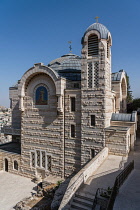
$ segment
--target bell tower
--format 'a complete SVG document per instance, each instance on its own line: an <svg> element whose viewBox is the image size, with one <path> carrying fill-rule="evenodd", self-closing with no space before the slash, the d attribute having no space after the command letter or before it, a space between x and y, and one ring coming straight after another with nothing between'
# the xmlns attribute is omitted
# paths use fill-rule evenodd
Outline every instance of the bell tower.
<svg viewBox="0 0 140 210"><path fill-rule="evenodd" d="M104 131L106 127L110 126L110 122L112 110L111 111L112 106L111 81L111 50L112 40L111 35L108 29L97 21L97 22L88 27L82 39L82 60L81 83L81 113L82 111L81 119L81 142L82 140L81 157L82 165L84 164L101 150L105 145L105 131Z"/></svg>

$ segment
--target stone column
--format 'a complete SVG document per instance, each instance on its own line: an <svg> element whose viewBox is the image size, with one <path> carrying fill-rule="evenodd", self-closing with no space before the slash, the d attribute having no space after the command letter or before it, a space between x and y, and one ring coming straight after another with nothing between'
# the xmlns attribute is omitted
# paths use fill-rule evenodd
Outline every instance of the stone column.
<svg viewBox="0 0 140 210"><path fill-rule="evenodd" d="M57 108L59 112L63 112L63 106L62 99L62 95L58 95L58 107Z"/></svg>
<svg viewBox="0 0 140 210"><path fill-rule="evenodd" d="M20 96L19 105L19 109L22 111L24 111L23 100L23 96Z"/></svg>

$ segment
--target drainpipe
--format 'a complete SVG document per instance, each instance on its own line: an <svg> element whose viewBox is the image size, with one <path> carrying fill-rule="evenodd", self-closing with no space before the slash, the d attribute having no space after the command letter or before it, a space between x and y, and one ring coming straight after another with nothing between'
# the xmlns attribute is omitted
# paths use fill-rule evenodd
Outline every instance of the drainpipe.
<svg viewBox="0 0 140 210"><path fill-rule="evenodd" d="M64 166L64 170L63 175L64 173L64 179L65 177L65 88L64 91L64 145L63 146L64 150L63 154L64 156L64 160L63 164Z"/></svg>

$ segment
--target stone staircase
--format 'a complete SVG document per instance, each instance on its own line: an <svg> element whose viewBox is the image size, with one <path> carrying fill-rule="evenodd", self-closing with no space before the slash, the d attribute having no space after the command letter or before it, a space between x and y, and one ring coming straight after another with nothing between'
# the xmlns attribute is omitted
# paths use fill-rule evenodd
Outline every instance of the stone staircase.
<svg viewBox="0 0 140 210"><path fill-rule="evenodd" d="M94 196L87 196L79 194L76 193L75 196L72 201L71 204L70 210L78 210L76 209L83 210L92 210L93 203L94 199Z"/></svg>

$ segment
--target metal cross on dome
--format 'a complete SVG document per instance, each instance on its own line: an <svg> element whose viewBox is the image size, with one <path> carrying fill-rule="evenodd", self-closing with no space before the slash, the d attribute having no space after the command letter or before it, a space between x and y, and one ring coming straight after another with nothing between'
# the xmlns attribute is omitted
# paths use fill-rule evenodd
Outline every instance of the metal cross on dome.
<svg viewBox="0 0 140 210"><path fill-rule="evenodd" d="M98 19L101 17L96 16L95 19L96 19L96 23L98 23Z"/></svg>
<svg viewBox="0 0 140 210"><path fill-rule="evenodd" d="M69 50L70 48L70 53L72 53L72 49L71 45L72 41L68 41L69 45L70 43Z"/></svg>

